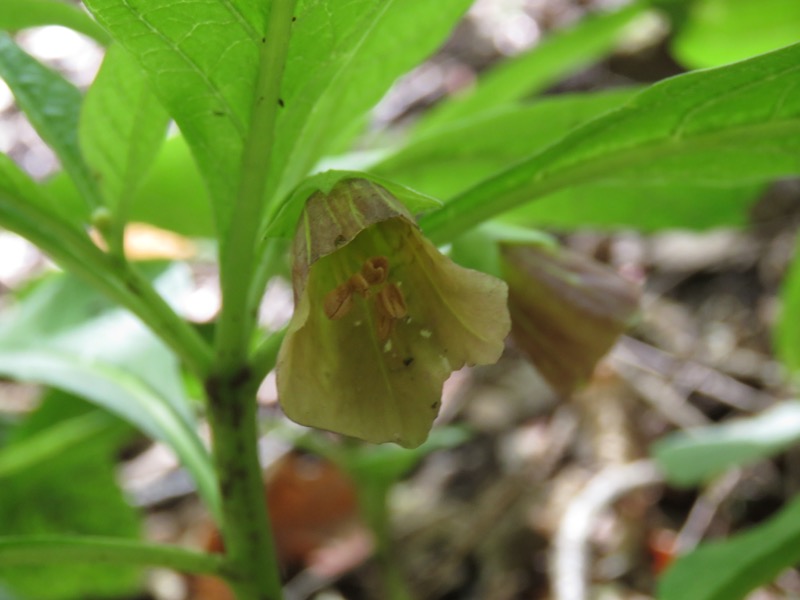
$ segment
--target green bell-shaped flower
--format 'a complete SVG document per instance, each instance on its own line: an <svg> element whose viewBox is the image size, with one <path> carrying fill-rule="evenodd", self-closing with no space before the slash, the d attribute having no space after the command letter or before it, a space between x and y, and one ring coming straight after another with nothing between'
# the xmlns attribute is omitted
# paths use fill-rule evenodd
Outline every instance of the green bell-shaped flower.
<svg viewBox="0 0 800 600"><path fill-rule="evenodd" d="M277 379L280 402L287 416L298 423L355 437L374 443L391 442L413 448L424 442L439 410L442 385L451 372L467 365L494 363L500 357L510 326L506 284L493 277L457 266L423 236L405 207L382 187L364 179L351 179L338 182L328 194L318 192L309 198L299 223L293 247L293 275L295 310L278 358Z"/></svg>

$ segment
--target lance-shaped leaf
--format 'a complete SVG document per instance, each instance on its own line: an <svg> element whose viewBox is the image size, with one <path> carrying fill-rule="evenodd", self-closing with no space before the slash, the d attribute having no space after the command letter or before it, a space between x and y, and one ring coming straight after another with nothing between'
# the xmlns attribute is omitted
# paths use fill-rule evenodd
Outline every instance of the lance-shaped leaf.
<svg viewBox="0 0 800 600"><path fill-rule="evenodd" d="M92 38L101 45L106 45L110 41L107 33L82 10L78 6L58 0L4 0L0 5L0 29L12 31L33 27L52 25L58 25L70 28Z"/></svg>
<svg viewBox="0 0 800 600"><path fill-rule="evenodd" d="M260 8L246 2L209 2L202 0L175 2L171 0L134 0L127 2L112 0L88 0L84 3L97 19L137 60L149 77L154 91L180 128L190 147L210 193L219 231L226 231L231 202L235 196L244 140L250 120L253 89L257 72L259 43L262 36L263 16Z"/></svg>
<svg viewBox="0 0 800 600"><path fill-rule="evenodd" d="M79 90L59 74L47 68L16 45L8 34L0 32L0 76L12 91L19 106L25 113L31 124L42 138L53 150L88 206L94 209L101 204L97 188L81 155L78 143L78 117L82 99Z"/></svg>
<svg viewBox="0 0 800 600"><path fill-rule="evenodd" d="M636 286L597 262L563 249L540 246L503 244L501 252L501 269L509 286L509 308L512 320L512 334L515 341L527 354L537 369L553 388L561 393L567 393L589 378L596 363L611 347L630 322L638 307L639 292Z"/></svg>
<svg viewBox="0 0 800 600"><path fill-rule="evenodd" d="M454 198L440 210L430 214L420 225L435 240L446 240L493 216L538 198L543 200L532 206L546 215L556 192L569 188L611 182L651 182L732 186L752 184L800 172L800 87L798 83L800 43L787 48L725 67L686 74L657 83L640 93L623 106L574 130L561 140Z"/></svg>
<svg viewBox="0 0 800 600"><path fill-rule="evenodd" d="M119 45L113 45L108 49L101 68L84 101L79 124L79 141L87 162L110 209L116 213L122 211L121 220L125 220L127 207L152 164L165 137L169 117L151 89L145 74L132 56Z"/></svg>
<svg viewBox="0 0 800 600"><path fill-rule="evenodd" d="M424 442L439 408L442 384L452 371L468 364L494 363L502 353L504 339L510 327L506 304L506 285L498 279L455 265L422 236L405 207L382 187L366 180L354 179L339 182L327 193L320 191L309 198L295 237L293 274L296 308L278 358L278 387L281 403L288 417L300 423L376 442L393 442L412 448Z"/></svg>

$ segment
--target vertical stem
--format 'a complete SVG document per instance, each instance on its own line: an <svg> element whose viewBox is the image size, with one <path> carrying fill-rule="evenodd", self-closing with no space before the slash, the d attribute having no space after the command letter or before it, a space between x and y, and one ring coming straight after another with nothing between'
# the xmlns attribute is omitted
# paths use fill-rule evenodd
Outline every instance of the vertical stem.
<svg viewBox="0 0 800 600"><path fill-rule="evenodd" d="M256 322L256 309L261 290L254 290L257 239L265 204L266 177L269 172L274 142L275 123L280 106L280 89L291 31L295 0L271 0L265 35L261 41L260 61L248 134L245 140L237 194L229 228L221 234L220 277L223 302L215 339L216 354L213 372L205 381L209 404L208 415L213 437L213 456L220 483L222 510L222 531L229 568L234 575L229 580L238 600L280 600L282 596L278 569L265 502L261 469L259 464L255 393L259 383L248 363L249 348Z"/></svg>
<svg viewBox="0 0 800 600"><path fill-rule="evenodd" d="M282 600L280 575L265 503L264 487L257 449L258 436L255 395L258 383L251 380L247 369L237 377L226 381L209 379L206 384L209 401L209 420L213 433L213 457L220 484L222 511L222 530L228 567L232 575L228 580L238 600Z"/></svg>
<svg viewBox="0 0 800 600"><path fill-rule="evenodd" d="M223 233L220 256L220 274L223 305L216 338L216 345L219 373L231 376L242 366L248 354L251 335L255 326L257 303L263 289L253 290L256 277L258 236L264 212L266 183L272 157L275 123L281 106L280 89L284 67L289 45L295 0L272 0L265 37L261 41L260 65L255 89L248 135L245 141L237 198L228 231Z"/></svg>

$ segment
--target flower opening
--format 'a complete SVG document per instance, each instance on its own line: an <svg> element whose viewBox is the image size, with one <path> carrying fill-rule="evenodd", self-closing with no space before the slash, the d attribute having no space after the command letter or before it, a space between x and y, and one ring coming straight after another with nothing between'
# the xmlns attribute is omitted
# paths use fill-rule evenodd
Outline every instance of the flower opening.
<svg viewBox="0 0 800 600"><path fill-rule="evenodd" d="M329 194L318 193L309 198L295 238L293 272L296 308L278 359L278 387L280 400L286 414L297 422L378 443L391 441L411 448L424 442L439 408L442 384L452 371L466 365L494 363L501 355L510 324L506 303L507 288L501 280L455 265L424 238L406 209L383 188L367 180L348 180L338 183Z"/></svg>

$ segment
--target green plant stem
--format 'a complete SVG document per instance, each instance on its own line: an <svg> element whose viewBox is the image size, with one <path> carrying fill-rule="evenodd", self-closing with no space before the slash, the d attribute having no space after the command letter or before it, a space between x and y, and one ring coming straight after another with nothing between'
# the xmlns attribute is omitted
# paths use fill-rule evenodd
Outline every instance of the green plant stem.
<svg viewBox="0 0 800 600"><path fill-rule="evenodd" d="M388 494L392 484L388 482L374 481L363 477L358 479L359 491L362 513L375 537L376 545L376 555L381 571L385 597L389 600L412 600L413 597L397 564L392 546L390 515L388 500Z"/></svg>
<svg viewBox="0 0 800 600"><path fill-rule="evenodd" d="M223 302L215 339L216 358L213 372L206 380L209 422L213 439L212 454L219 479L222 508L222 529L228 563L236 576L229 580L238 600L279 600L282 596L281 585L266 507L261 469L257 449L257 427L255 393L259 383L248 363L251 338L255 329L258 301L263 290L254 290L257 238L265 203L266 180L272 154L275 124L278 115L281 82L290 39L295 0L274 0L270 6L265 36L262 40L259 73L257 79L248 137L245 142L237 196L229 229L223 233L220 254L220 278Z"/></svg>
<svg viewBox="0 0 800 600"><path fill-rule="evenodd" d="M222 530L227 560L233 575L229 580L238 600L280 600L282 596L279 572L267 514L262 474L257 451L258 438L255 395L259 381L247 378L245 370L241 379L219 381L212 379L207 382L209 405L208 417L213 433L213 459L219 480L222 509Z"/></svg>
<svg viewBox="0 0 800 600"><path fill-rule="evenodd" d="M190 325L178 316L147 280L142 277L128 264L117 260L99 249L82 231L44 210L26 198L19 198L0 189L0 225L26 238L51 257L56 263L80 277L110 298L135 314L179 356L194 373L203 379L209 371L213 356L210 347Z"/></svg>
<svg viewBox="0 0 800 600"><path fill-rule="evenodd" d="M49 536L18 536L0 537L0 562L4 567L25 565L97 563L162 567L188 573L201 573L227 577L228 574L223 557L191 551L177 547L114 538L48 535Z"/></svg>
<svg viewBox="0 0 800 600"><path fill-rule="evenodd" d="M216 340L218 374L232 376L246 360L251 335L255 326L258 301L263 290L251 290L255 280L257 237L265 205L265 191L272 154L275 124L280 106L280 87L290 39L295 0L275 0L271 3L266 34L262 41L259 72L257 80L248 137L245 142L237 197L229 229L221 246L220 275L223 303Z"/></svg>

